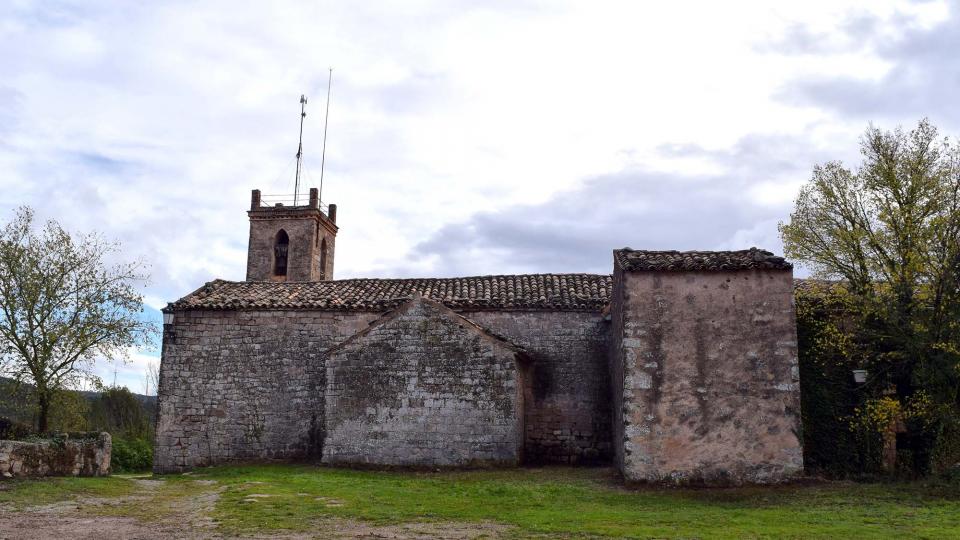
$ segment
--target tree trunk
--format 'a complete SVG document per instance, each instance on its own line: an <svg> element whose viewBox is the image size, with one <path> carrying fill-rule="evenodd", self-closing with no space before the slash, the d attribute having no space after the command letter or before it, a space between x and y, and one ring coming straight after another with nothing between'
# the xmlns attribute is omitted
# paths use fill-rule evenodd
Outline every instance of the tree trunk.
<svg viewBox="0 0 960 540"><path fill-rule="evenodd" d="M48 392L38 389L38 403L39 407L38 428L38 433L46 433L48 429L48 418L50 406L50 396Z"/></svg>

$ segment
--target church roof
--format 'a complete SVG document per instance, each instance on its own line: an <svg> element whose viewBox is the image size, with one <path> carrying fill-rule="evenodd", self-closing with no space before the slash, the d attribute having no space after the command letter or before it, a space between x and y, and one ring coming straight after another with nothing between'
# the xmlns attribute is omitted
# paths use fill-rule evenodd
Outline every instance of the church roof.
<svg viewBox="0 0 960 540"><path fill-rule="evenodd" d="M355 279L309 282L238 282L214 280L179 300L168 305L168 309L305 309L355 311L382 311L395 308L416 294L459 310L512 310L599 311L610 301L612 282L611 275L585 274L529 274L443 278L395 279Z"/></svg>
<svg viewBox="0 0 960 540"><path fill-rule="evenodd" d="M635 250L628 248L614 250L614 258L617 266L625 271L728 271L762 269L785 270L792 269L792 264L784 259L769 252L755 247L746 250L730 251L657 251Z"/></svg>

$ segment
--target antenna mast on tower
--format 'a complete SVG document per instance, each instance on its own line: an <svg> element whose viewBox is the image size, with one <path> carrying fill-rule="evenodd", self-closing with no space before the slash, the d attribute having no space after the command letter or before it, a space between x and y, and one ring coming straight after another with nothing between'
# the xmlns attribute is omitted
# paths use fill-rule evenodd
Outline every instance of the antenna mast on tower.
<svg viewBox="0 0 960 540"><path fill-rule="evenodd" d="M302 141L303 123L306 115L305 110L305 106L307 103L307 98L302 94L300 99L301 109L301 118L298 151L296 155L297 161L294 194L294 206L297 206L297 201L299 189L299 181L302 164Z"/></svg>
<svg viewBox="0 0 960 540"><path fill-rule="evenodd" d="M320 184L319 188L318 197L322 202L322 194L325 159L325 151L327 135L327 129L329 116L330 94L332 83L332 67L329 68L328 87L324 128L324 133L322 147L321 172Z"/></svg>

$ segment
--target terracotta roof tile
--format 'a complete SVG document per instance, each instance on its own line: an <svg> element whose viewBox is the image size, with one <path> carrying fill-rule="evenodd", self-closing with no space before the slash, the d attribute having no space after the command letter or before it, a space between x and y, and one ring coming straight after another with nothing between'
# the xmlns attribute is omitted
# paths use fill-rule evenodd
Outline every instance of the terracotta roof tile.
<svg viewBox="0 0 960 540"><path fill-rule="evenodd" d="M234 282L222 280L212 281L181 299L168 305L168 309L306 309L353 311L383 311L397 307L416 293L457 310L511 310L601 311L611 298L612 279L610 275L585 274L532 274L442 278L402 279L357 279L309 282Z"/></svg>
<svg viewBox="0 0 960 540"><path fill-rule="evenodd" d="M747 250L731 251L656 251L624 249L614 250L614 257L617 265L625 271L729 271L759 269L768 269L787 270L792 269L792 264L783 258L761 249L751 248Z"/></svg>

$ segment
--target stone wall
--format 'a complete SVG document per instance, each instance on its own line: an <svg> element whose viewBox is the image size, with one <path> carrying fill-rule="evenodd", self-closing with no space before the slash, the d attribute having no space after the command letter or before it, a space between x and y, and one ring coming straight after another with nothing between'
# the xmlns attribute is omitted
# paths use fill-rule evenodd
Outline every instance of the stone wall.
<svg viewBox="0 0 960 540"><path fill-rule="evenodd" d="M325 228L321 227L318 239L319 244L315 255L317 259L317 267L319 271L317 275L317 279L324 280L332 280L334 277L334 265L335 251L336 235Z"/></svg>
<svg viewBox="0 0 960 540"><path fill-rule="evenodd" d="M482 312L464 312L463 315L526 350L533 358L529 380L530 391L526 402L524 462L531 464L554 463L583 464L609 464L611 457L611 408L610 385L607 370L608 324L600 313L557 311L486 311Z"/></svg>
<svg viewBox="0 0 960 540"><path fill-rule="evenodd" d="M364 329L381 314L368 312L180 310L174 314L174 324L166 327L158 404L155 461L155 472L172 472L225 461L255 459L295 459L320 456L324 425L326 374L324 351ZM609 386L605 369L606 324L599 313L534 311L524 312L485 311L462 314L529 351L536 358L526 387L524 461L528 463L605 463L611 455Z"/></svg>
<svg viewBox="0 0 960 540"><path fill-rule="evenodd" d="M247 268L247 280L276 280L273 276L275 258L274 249L277 234L282 228L287 234L289 239L286 277L282 280L293 281L306 281L316 279L316 264L317 250L315 246L317 220L300 217L282 218L276 219L251 219ZM259 213L265 213L271 211L267 209Z"/></svg>
<svg viewBox="0 0 960 540"><path fill-rule="evenodd" d="M624 429L625 424L624 417L624 349L623 345L624 325L626 316L624 303L627 295L624 289L624 272L614 272L613 277L612 295L609 310L610 320L608 346L608 375L610 383L611 411L611 430L612 458L615 468L624 473L624 444L626 439Z"/></svg>
<svg viewBox="0 0 960 540"><path fill-rule="evenodd" d="M165 326L159 389L154 461L154 471L160 473L180 471L196 466L233 460L319 457L319 447L323 434L325 372L323 352L364 328L379 315L372 313L301 311L182 311L174 312L174 324Z"/></svg>
<svg viewBox="0 0 960 540"><path fill-rule="evenodd" d="M0 440L0 477L4 478L34 476L105 476L110 474L110 466L112 445L109 433L59 434L52 438L36 441L20 441Z"/></svg>
<svg viewBox="0 0 960 540"><path fill-rule="evenodd" d="M331 352L327 360L326 429L323 457L324 463L420 466L519 465L522 446L522 383L517 348L495 337L438 303L417 297Z"/></svg>
<svg viewBox="0 0 960 540"><path fill-rule="evenodd" d="M623 416L615 430L618 444L624 445L617 457L626 480L717 483L768 482L784 480L802 471L802 455L799 437L799 394L792 272L788 270L744 271L730 272L617 272L614 282L614 327L622 331L615 338L611 373L622 394Z"/></svg>
<svg viewBox="0 0 960 540"><path fill-rule="evenodd" d="M250 227L246 281L308 281L329 280L333 278L335 247L337 228L334 222L317 207L260 207L249 211ZM281 229L287 233L288 238L287 275L282 277L273 275L275 259L274 248L277 236ZM335 212L335 205L331 205L330 211ZM325 244L326 251L321 250Z"/></svg>

